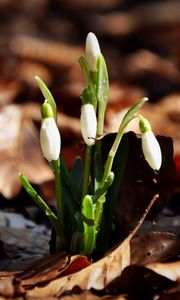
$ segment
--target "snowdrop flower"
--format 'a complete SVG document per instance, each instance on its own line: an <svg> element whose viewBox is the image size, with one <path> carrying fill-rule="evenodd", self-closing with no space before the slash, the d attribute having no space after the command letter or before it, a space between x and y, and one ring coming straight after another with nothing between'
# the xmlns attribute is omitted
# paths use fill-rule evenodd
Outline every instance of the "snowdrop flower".
<svg viewBox="0 0 180 300"><path fill-rule="evenodd" d="M81 108L81 112L80 123L82 135L85 142L88 146L91 146L96 143L95 142L97 126L97 122L96 115L94 108L92 104L83 104Z"/></svg>
<svg viewBox="0 0 180 300"><path fill-rule="evenodd" d="M153 170L159 170L161 166L162 162L162 156L160 147L158 142L154 134L151 129L150 123L145 118L141 117L139 124L139 127L142 134L141 138L142 142L142 149L145 159Z"/></svg>
<svg viewBox="0 0 180 300"><path fill-rule="evenodd" d="M48 104L46 99L41 108L42 119L40 133L40 142L42 151L44 156L48 161L57 160L60 154L61 142L60 134L55 121L53 117L53 112L51 107L49 103Z"/></svg>
<svg viewBox="0 0 180 300"><path fill-rule="evenodd" d="M89 68L92 72L94 72L98 69L96 67L97 63L97 59L101 52L98 41L94 33L90 32L91 33L88 33L86 40L85 53L86 51L86 58Z"/></svg>

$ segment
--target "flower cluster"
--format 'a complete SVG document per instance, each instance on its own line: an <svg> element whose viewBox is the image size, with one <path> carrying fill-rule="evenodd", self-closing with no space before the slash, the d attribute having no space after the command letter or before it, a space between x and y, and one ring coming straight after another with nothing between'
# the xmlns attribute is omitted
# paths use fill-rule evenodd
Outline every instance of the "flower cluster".
<svg viewBox="0 0 180 300"><path fill-rule="evenodd" d="M113 214L116 200L114 196L117 190L116 186L121 184L122 176L118 176L117 172L123 174L124 168L115 171L113 168L114 159L117 154L124 133L129 122L135 118L139 118L139 127L141 132L142 150L145 159L151 168L157 171L161 168L162 160L161 150L158 142L147 119L136 113L148 99L146 98L141 99L128 110L123 119L120 125L115 139L108 153L107 159L104 164L102 158L103 146L102 142L103 138L105 113L109 95L109 89L108 74L105 60L101 52L97 38L93 33L89 33L86 40L85 57L80 57L79 62L86 79L86 86L82 92L81 99L82 103L80 115L80 125L83 139L86 145L86 153L84 161L81 157L76 157L70 173L63 161L60 154L61 146L61 139L57 124L57 108L53 97L46 85L38 76L35 77L44 96L45 100L41 107L41 113L42 119L40 133L40 142L43 155L48 162L54 174L55 178L56 212L54 213L44 200L40 197L27 180L24 175L20 174L20 179L25 189L48 217L55 231L56 239L56 251L66 251L70 253L79 253L91 256L95 249L101 253L105 251L107 246L113 219ZM103 210L106 204L106 218L102 223L103 215ZM115 176L116 178L116 185L113 185ZM111 185L111 194L108 192ZM99 240L104 242L99 243Z"/></svg>

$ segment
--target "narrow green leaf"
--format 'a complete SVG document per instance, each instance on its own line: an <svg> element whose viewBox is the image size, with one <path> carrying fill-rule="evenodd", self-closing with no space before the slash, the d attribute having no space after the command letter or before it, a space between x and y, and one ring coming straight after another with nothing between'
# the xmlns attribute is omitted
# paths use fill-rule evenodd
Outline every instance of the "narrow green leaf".
<svg viewBox="0 0 180 300"><path fill-rule="evenodd" d="M76 185L76 181L75 183L74 179L67 168L63 160L62 159L63 158L59 158L61 159L61 171L62 178L71 192L72 196L72 198L76 204L78 204L80 203L81 195L81 189L80 191Z"/></svg>
<svg viewBox="0 0 180 300"><path fill-rule="evenodd" d="M81 157L79 156L77 156L74 161L71 172L71 175L74 180L74 181L79 192L79 195L81 195L82 188L83 176L83 161Z"/></svg>
<svg viewBox="0 0 180 300"><path fill-rule="evenodd" d="M70 217L71 220L74 225L78 220L78 216L79 214L78 207L76 201L74 201L74 196L69 188L66 183L63 177L62 180L62 192L63 198L67 207Z"/></svg>
<svg viewBox="0 0 180 300"><path fill-rule="evenodd" d="M70 173L61 157L60 159L61 177L61 178L62 198L63 196L64 201L66 204L68 211L69 211L72 223L76 223L74 222L77 221L78 211L78 205L80 205L81 195L81 190L79 190L77 184L76 186L76 182L73 177ZM55 162L53 161L49 163L54 174L55 170ZM78 175L76 179L77 180L79 175Z"/></svg>
<svg viewBox="0 0 180 300"><path fill-rule="evenodd" d="M95 91L95 87L94 82L92 77L92 73L89 69L88 63L87 62L85 58L84 57L80 57L79 60L78 60L82 70L85 76L87 83L87 88L89 93L90 93L89 97L93 98L92 99L90 102L92 102L94 106L96 112L97 102ZM82 100L83 102L83 99Z"/></svg>
<svg viewBox="0 0 180 300"><path fill-rule="evenodd" d="M19 175L19 179L20 179L22 185L26 191L35 202L42 210L48 218L50 221L55 230L58 232L59 228L58 228L59 226L57 217L52 211L50 208L43 199L39 196L35 190L31 185L27 179L24 175L20 173Z"/></svg>
<svg viewBox="0 0 180 300"><path fill-rule="evenodd" d="M78 60L82 70L84 74L87 81L88 84L91 80L90 70L89 69L88 64L85 58L83 56L78 59Z"/></svg>
<svg viewBox="0 0 180 300"><path fill-rule="evenodd" d="M105 60L102 54L98 56L97 67L98 71L97 75L96 92L97 97L98 101L103 102L105 107L106 107L109 96L109 85L108 74Z"/></svg>
<svg viewBox="0 0 180 300"><path fill-rule="evenodd" d="M94 193L99 188L102 178L103 174L103 170L102 155L102 141L100 140L98 141L97 141L95 145L94 158Z"/></svg>

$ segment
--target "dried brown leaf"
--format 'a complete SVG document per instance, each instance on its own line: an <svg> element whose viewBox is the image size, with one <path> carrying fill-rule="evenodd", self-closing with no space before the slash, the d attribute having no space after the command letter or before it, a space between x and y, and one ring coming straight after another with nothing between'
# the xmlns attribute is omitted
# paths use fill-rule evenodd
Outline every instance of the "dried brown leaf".
<svg viewBox="0 0 180 300"><path fill-rule="evenodd" d="M154 262L160 262L165 261L176 256L180 253L180 239L173 234L166 232L150 232L141 237L136 238L131 241L131 263L134 264L143 265Z"/></svg>
<svg viewBox="0 0 180 300"><path fill-rule="evenodd" d="M128 299L124 297L119 295L120 296L114 296L116 297L104 295L105 296L99 296L94 293L93 293L90 291L86 291L78 293L79 292L75 290L75 291L71 293L68 295L61 296L61 299L64 300L111 300L124 300ZM31 298L27 300L37 300L35 299L31 299ZM40 300L43 298L39 298ZM131 300L133 300L132 298Z"/></svg>
<svg viewBox="0 0 180 300"><path fill-rule="evenodd" d="M14 294L15 288L13 282L14 277L12 276L8 276L10 277L5 278L7 277L3 278L4 277L0 278L0 295L2 295L6 297L12 297Z"/></svg>
<svg viewBox="0 0 180 300"><path fill-rule="evenodd" d="M0 105L6 105L14 101L21 91L22 87L22 83L21 85L20 82L14 81L12 81L8 83L0 83Z"/></svg>
<svg viewBox="0 0 180 300"><path fill-rule="evenodd" d="M62 295L65 291L71 291L77 285L81 290L85 290L93 288L99 290L103 289L108 283L118 276L119 276L122 271L130 262L130 248L129 243L132 236L127 236L129 237L113 251L105 257L85 268L71 275L65 276L61 278L52 281L44 287L37 287L33 289L27 291L27 295L31 296L46 297L58 295L58 296Z"/></svg>
<svg viewBox="0 0 180 300"><path fill-rule="evenodd" d="M143 215L141 219L136 227L128 236L128 237L113 250L109 251L106 256L101 259L82 269L74 273L54 280L45 286L41 287L36 287L32 289L27 290L27 295L35 297L35 296L39 297L56 296L60 297L63 293L71 291L76 287L81 290L88 290L93 289L98 290L102 290L111 282L116 278L119 277L122 272L130 263L130 242L132 238L140 227L150 209L154 203L158 199L158 195L155 195L148 206ZM69 267L72 265L70 263Z"/></svg>
<svg viewBox="0 0 180 300"><path fill-rule="evenodd" d="M39 138L39 134L34 124L31 119L24 112L22 106L10 105L2 109L0 113L0 163L1 167L0 178L0 192L7 198L11 198L15 196L19 191L21 187L20 182L18 178L18 173L20 172L24 173L31 182L35 184L39 184L44 181L53 178L53 174L46 164L42 156L40 148Z"/></svg>
<svg viewBox="0 0 180 300"><path fill-rule="evenodd" d="M21 58L25 59L24 58L42 62L52 65L59 65L64 67L68 67L76 64L77 58L82 55L83 55L83 51L80 47L63 43L40 39L39 37L31 37L27 35L18 35L11 39L10 44L10 48L11 52Z"/></svg>

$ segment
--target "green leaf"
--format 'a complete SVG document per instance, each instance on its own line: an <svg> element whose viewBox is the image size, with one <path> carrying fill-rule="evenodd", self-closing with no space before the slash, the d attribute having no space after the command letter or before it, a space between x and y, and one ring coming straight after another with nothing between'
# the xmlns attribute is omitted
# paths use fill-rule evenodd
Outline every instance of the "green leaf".
<svg viewBox="0 0 180 300"><path fill-rule="evenodd" d="M67 168L63 160L62 159L63 158L60 158L61 160L60 167L61 165L61 174L62 178L66 184L70 191L72 195L72 199L74 199L75 203L78 204L79 204L81 197L81 189L80 191L76 185L76 181L75 183L74 179Z"/></svg>
<svg viewBox="0 0 180 300"><path fill-rule="evenodd" d="M84 74L87 81L87 83L91 82L91 76L87 61L86 60L84 57L80 57L78 60L82 70Z"/></svg>
<svg viewBox="0 0 180 300"><path fill-rule="evenodd" d="M40 89L41 89L42 94L43 94L45 99L48 100L48 101L52 108L55 121L57 122L57 110L56 103L50 91L44 82L40 77L36 76L35 77L35 78L38 84Z"/></svg>
<svg viewBox="0 0 180 300"><path fill-rule="evenodd" d="M63 177L62 178L62 193L64 201L67 207L68 211L69 212L72 223L75 224L78 220L78 213L79 215L78 207L73 194L66 183Z"/></svg>
<svg viewBox="0 0 180 300"><path fill-rule="evenodd" d="M92 199L90 195L86 195L83 200L82 203L82 207L83 223L84 229L83 240L81 252L86 255L90 255L94 249L95 245L95 237L96 239L94 220L94 208Z"/></svg>
<svg viewBox="0 0 180 300"><path fill-rule="evenodd" d="M56 231L57 233L59 230L59 226L57 217L52 211L50 208L43 199L42 199L31 185L27 179L24 175L20 173L19 175L19 179L20 179L22 185L26 191L35 202L42 210L48 218L52 225Z"/></svg>
<svg viewBox="0 0 180 300"><path fill-rule="evenodd" d="M108 244L110 237L112 226L113 218L118 197L120 189L121 189L123 177L126 166L128 155L128 139L126 135L124 135L119 146L115 156L113 164L112 169L114 173L114 179L112 183L112 184L107 191L106 197L106 201L104 204L103 215L101 224L101 228L98 236L97 243L97 251L101 254L105 252L108 248Z"/></svg>
<svg viewBox="0 0 180 300"><path fill-rule="evenodd" d="M105 193L100 196L99 197L96 202L95 211L95 222L96 234L98 234L101 227L101 223L103 211L104 206L103 208L105 201L106 203L106 195Z"/></svg>
<svg viewBox="0 0 180 300"><path fill-rule="evenodd" d="M91 104L92 102L96 112L97 101L95 91L95 86L94 81L92 75L96 75L92 73L89 69L89 67L85 58L84 57L80 57L78 61L85 76L87 83L87 88L89 95L88 94L89 101ZM82 99L82 104L83 102L86 99ZM91 100L90 102L90 98L91 96Z"/></svg>
<svg viewBox="0 0 180 300"><path fill-rule="evenodd" d="M81 196L82 187L83 177L83 161L81 157L79 156L77 156L74 161L71 172L71 175L73 179L78 191L79 191L79 196Z"/></svg>
<svg viewBox="0 0 180 300"><path fill-rule="evenodd" d="M71 217L71 219L73 223L76 221L77 221L78 205L79 203L80 205L81 193L76 185L76 183L73 178L73 177L69 172L62 158L60 158L61 179L61 185L64 202L65 202ZM51 162L49 162L51 168L53 172L54 174L55 172L55 167L56 169L55 163L57 162L53 161Z"/></svg>
<svg viewBox="0 0 180 300"><path fill-rule="evenodd" d="M102 179L103 174L103 170L102 155L102 141L100 140L98 141L97 141L95 145L94 158L94 189L95 193L96 191L99 187Z"/></svg>
<svg viewBox="0 0 180 300"><path fill-rule="evenodd" d="M97 76L96 89L96 93L98 101L103 102L105 107L106 107L109 96L109 85L108 74L105 60L102 54L98 56L97 67L98 71Z"/></svg>

